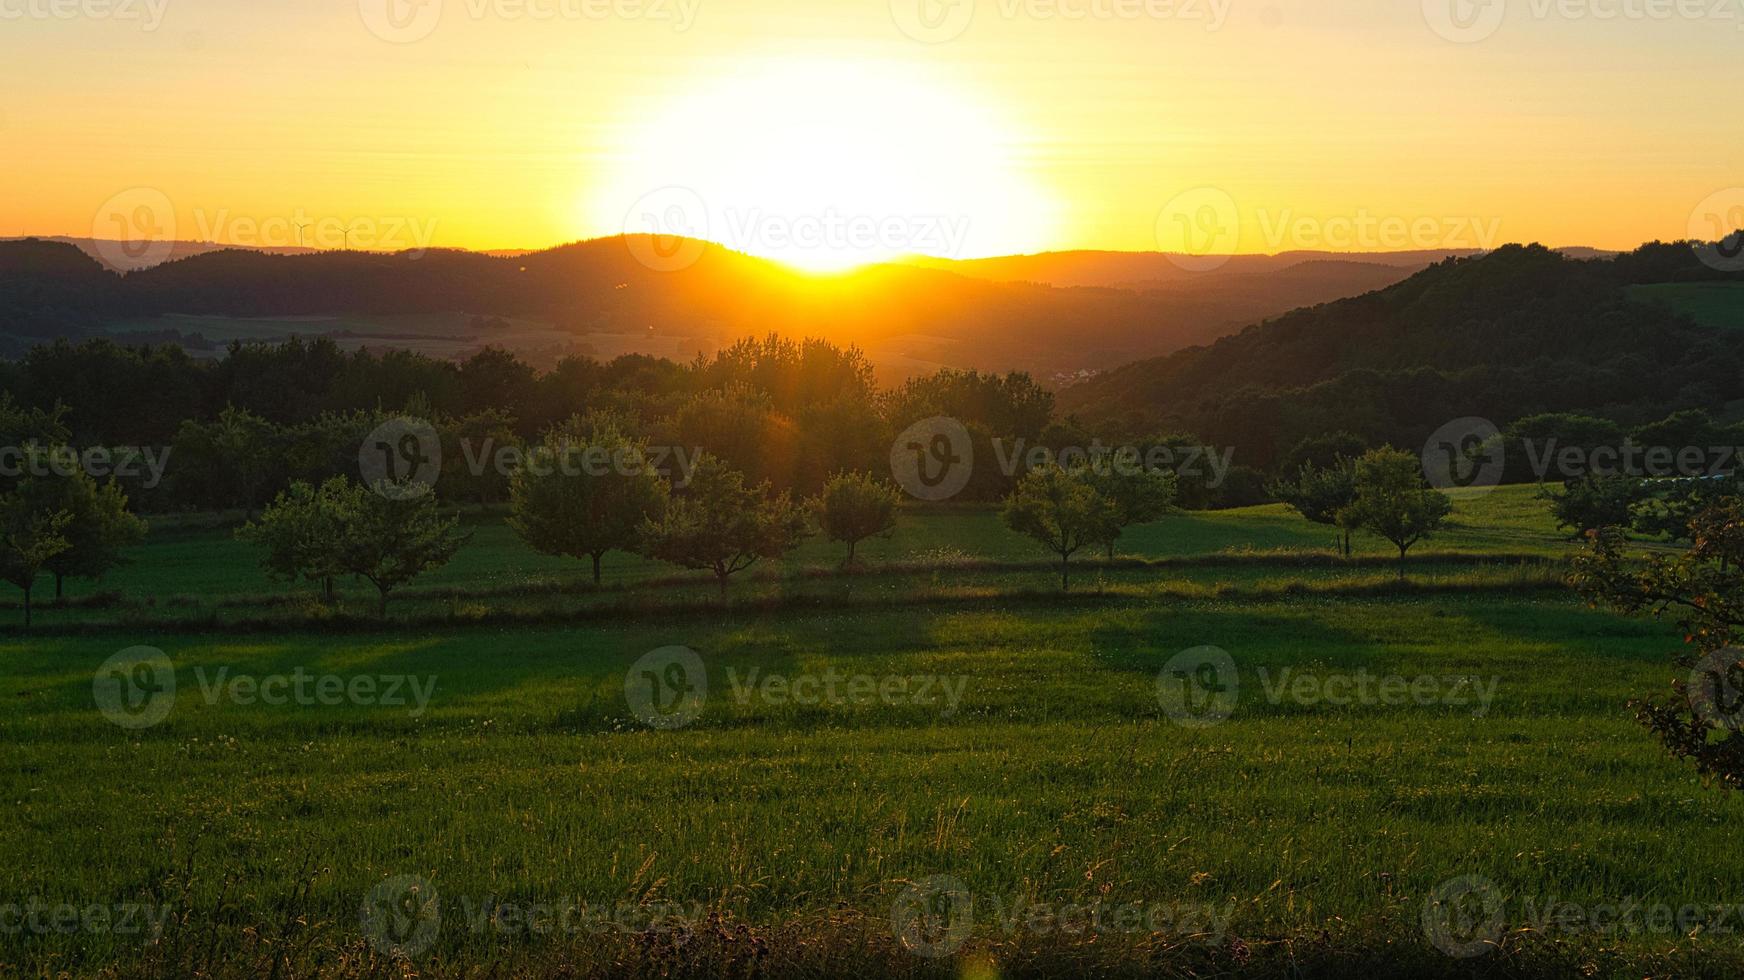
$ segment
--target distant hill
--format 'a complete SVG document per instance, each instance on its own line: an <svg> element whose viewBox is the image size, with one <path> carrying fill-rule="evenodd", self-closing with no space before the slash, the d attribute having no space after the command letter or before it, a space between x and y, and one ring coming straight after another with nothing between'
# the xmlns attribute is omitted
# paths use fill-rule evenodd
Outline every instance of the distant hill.
<svg viewBox="0 0 1744 980"><path fill-rule="evenodd" d="M1670 308L1634 299L1628 291L1643 276L1665 281L1734 279L1702 265L1689 246L1654 244L1612 260L1575 260L1540 246L1508 246L1479 257L1445 260L1395 285L1365 295L1296 311L1207 345L1141 361L1061 392L1061 407L1089 419L1121 419L1136 429L1181 429L1238 449L1250 464L1263 466L1307 435L1345 429L1376 442L1417 445L1444 422L1475 415L1502 423L1536 412L1580 410L1622 419L1662 415L1667 407L1715 407L1744 395L1744 334L1705 326Z"/></svg>
<svg viewBox="0 0 1744 980"><path fill-rule="evenodd" d="M210 252L227 250L235 247L216 243L187 241L153 242L148 255L132 258L129 253L138 251L137 245L116 240L53 236L34 240L71 244L107 269L124 273ZM313 248L260 246L247 249L272 254L312 254L318 250ZM30 240L31 239L0 239L0 243Z"/></svg>
<svg viewBox="0 0 1744 980"><path fill-rule="evenodd" d="M417 253L330 252L287 254L238 249L204 251L122 276L109 274L72 242L18 241L0 244L21 277L11 295L0 284L0 332L18 336L74 335L112 323L176 314L251 318L453 313L544 319L580 337L591 333L685 335L707 350L718 340L771 331L857 343L892 372L930 370L940 365L1027 370L1046 380L1103 369L1215 339L1267 316L1386 285L1409 271L1385 264L1332 261L1241 263L1244 273L1184 279L1162 287L1145 280L1123 288L1001 282L907 264L878 265L839 275L819 276L701 242L699 260L678 272L655 271L638 262L628 246L646 241L617 237L517 255L435 249ZM27 271L35 264L52 283L79 269L84 282L49 307L68 314L45 317ZM102 302L72 304L78 295L105 297Z"/></svg>

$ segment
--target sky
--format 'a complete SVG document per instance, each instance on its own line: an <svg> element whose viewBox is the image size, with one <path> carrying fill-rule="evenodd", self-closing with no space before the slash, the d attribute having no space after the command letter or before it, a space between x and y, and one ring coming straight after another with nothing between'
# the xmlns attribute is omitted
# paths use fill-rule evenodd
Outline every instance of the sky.
<svg viewBox="0 0 1744 980"><path fill-rule="evenodd" d="M633 230L696 234L747 251L825 268L912 252L958 257L1082 248L1216 252L1488 247L1513 240L1613 248L1691 236L1744 214L1744 131L1733 103L1738 52L1744 49L1744 0L561 0L0 0L0 234L142 237L316 247L526 249Z"/></svg>

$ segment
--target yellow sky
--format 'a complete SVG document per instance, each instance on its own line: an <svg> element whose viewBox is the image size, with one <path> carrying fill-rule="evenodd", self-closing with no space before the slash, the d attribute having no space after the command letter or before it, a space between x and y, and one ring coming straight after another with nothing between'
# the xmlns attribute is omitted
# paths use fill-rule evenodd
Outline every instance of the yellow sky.
<svg viewBox="0 0 1744 980"><path fill-rule="evenodd" d="M693 231L747 250L825 266L909 251L964 256L1069 248L1277 251L1293 248L1477 247L1518 240L1614 247L1689 235L1699 212L1732 209L1744 183L1744 133L1730 104L1744 13L1705 2L1656 18L1649 0L1482 0L1437 12L1438 0L1216 0L259 0L0 0L0 56L8 97L0 106L1 233L90 235L144 217L186 239L320 246L526 248L629 230Z"/></svg>

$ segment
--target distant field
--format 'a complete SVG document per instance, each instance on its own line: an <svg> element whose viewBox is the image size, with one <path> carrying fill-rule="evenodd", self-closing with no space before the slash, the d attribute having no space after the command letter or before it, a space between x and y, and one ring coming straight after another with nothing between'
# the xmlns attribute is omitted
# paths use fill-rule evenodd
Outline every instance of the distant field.
<svg viewBox="0 0 1744 980"><path fill-rule="evenodd" d="M1635 298L1657 303L1687 314L1699 323L1721 328L1744 328L1744 283L1723 282L1640 285L1629 287L1630 294Z"/></svg>
<svg viewBox="0 0 1744 980"><path fill-rule="evenodd" d="M346 631L327 631L315 605L273 598L312 590L269 582L226 530L158 530L111 582L121 604L44 610L38 635L0 641L0 791L13 807L0 852L16 895L167 909L163 937L0 935L0 974L229 975L458 975L463 957L490 957L502 973L649 976L1035 975L1338 977L1378 968L1418 976L1737 976L1744 963L1738 932L1708 913L1744 901L1744 852L1733 846L1744 798L1706 788L1631 721L1628 699L1666 690L1681 641L1672 625L1591 612L1556 583L1569 548L1526 487L1457 502L1455 527L1427 544L1401 588L1384 548L1365 540L1354 563L1334 557L1330 533L1274 507L1178 516L1132 533L1112 566L1086 556L1074 594L1062 597L1039 549L1004 530L989 510L909 514L858 575L834 574L837 551L823 542L735 588L723 609L708 579L613 555L607 589L595 593L577 565L531 554L489 513L457 561L410 592L378 626L354 586ZM161 724L124 730L96 710L92 679L105 658L137 644L163 650L175 668L175 693ZM392 964L359 911L372 888L406 879L436 892L436 916L410 967ZM626 692L669 675L638 673L643 655L673 645L697 651L705 691L689 724L653 729ZM1449 957L1424 921L1430 895L1477 878L1502 910L1494 942L1473 959ZM406 680L399 699L263 704L223 685L297 675ZM1227 717L1187 715L1160 693L1178 653L1209 646L1228 652ZM968 918L943 957L915 953L904 909L946 881L969 896ZM1699 927L1620 931L1591 916L1546 924L1546 907L1594 912L1627 904L1709 910ZM1068 931L1012 909L1140 909L1146 924ZM537 929L521 913L532 908L584 908L622 918L588 931ZM862 678L895 695L808 701L797 693L829 677ZM235 627L238 616L283 617L283 629ZM648 923L675 913L687 926L675 932Z"/></svg>

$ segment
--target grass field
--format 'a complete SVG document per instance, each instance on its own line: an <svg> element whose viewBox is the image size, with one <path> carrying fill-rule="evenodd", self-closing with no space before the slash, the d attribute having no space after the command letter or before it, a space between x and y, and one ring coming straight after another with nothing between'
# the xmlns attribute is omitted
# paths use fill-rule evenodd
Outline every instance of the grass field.
<svg viewBox="0 0 1744 980"><path fill-rule="evenodd" d="M378 623L331 624L283 603L284 629L254 631L238 618L275 609L250 552L221 530L159 530L112 582L115 602L45 611L38 634L0 641L1 788L13 811L0 851L9 882L0 901L0 974L231 975L1019 976L1052 973L1187 976L1736 976L1744 966L1744 854L1734 845L1744 800L1704 786L1632 722L1629 698L1666 691L1680 639L1671 625L1589 611L1556 585L1548 563L1569 550L1526 489L1458 503L1456 528L1429 543L1403 588L1371 542L1354 564L1331 557L1329 534L1273 508L1180 516L1134 533L1114 566L1082 568L1074 594L1062 596L1038 553L983 511L909 515L858 575L827 574L834 552L820 542L718 603L711 582L613 556L610 588L594 593L577 568L530 554L486 514L468 551ZM174 690L151 689L161 722L123 728L100 711L93 680L116 652L139 644L160 650L174 667ZM147 911L163 918L155 938L114 929L7 929L6 901ZM1226 652L1230 670L1202 682L1206 646ZM698 672L670 673L674 661L670 646L696 651ZM651 693L690 713L651 715L637 692ZM192 627L167 600L199 596ZM1429 901L1466 893L1458 915Z"/></svg>

